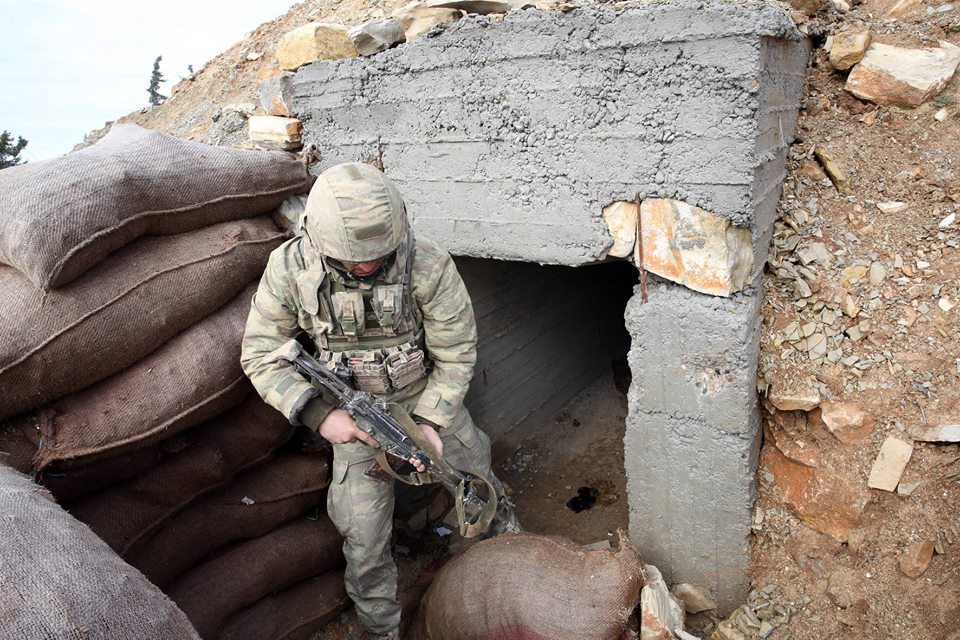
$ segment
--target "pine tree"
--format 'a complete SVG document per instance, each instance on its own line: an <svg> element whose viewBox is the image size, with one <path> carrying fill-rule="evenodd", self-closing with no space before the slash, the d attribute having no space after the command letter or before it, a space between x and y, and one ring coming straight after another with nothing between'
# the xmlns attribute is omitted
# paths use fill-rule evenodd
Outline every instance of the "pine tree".
<svg viewBox="0 0 960 640"><path fill-rule="evenodd" d="M5 130L0 134L0 169L22 164L24 160L18 156L27 145L28 141L19 135L14 143L14 136Z"/></svg>
<svg viewBox="0 0 960 640"><path fill-rule="evenodd" d="M160 104L167 98L159 93L160 86L164 79L159 67L163 56L158 56L154 62L149 85L147 89L149 96L149 105L156 106Z"/></svg>

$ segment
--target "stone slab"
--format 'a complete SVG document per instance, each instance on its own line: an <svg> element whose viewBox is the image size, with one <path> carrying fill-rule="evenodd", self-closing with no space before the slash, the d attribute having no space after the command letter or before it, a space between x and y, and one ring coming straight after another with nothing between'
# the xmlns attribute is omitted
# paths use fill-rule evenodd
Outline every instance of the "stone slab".
<svg viewBox="0 0 960 640"><path fill-rule="evenodd" d="M752 234L749 229L733 226L729 220L683 202L670 199L656 198L642 201L640 209L641 241L638 248L644 269L700 292L721 296L730 296L751 283L754 263Z"/></svg>
<svg viewBox="0 0 960 640"><path fill-rule="evenodd" d="M960 63L960 47L943 41L939 48L916 49L893 46L874 42L867 50L863 58L853 69L847 79L845 88L859 98L879 104L911 107L920 105L936 96L950 81Z"/></svg>
<svg viewBox="0 0 960 640"><path fill-rule="evenodd" d="M346 28L339 25L319 22L313 22L301 26L287 33L278 41L275 54L279 66L286 70L295 70L303 65L322 60L334 60L354 57L359 54Z"/></svg>
<svg viewBox="0 0 960 640"><path fill-rule="evenodd" d="M929 426L918 426L914 427L909 430L910 435L913 439L928 442L939 442L960 443L960 423L955 424L945 424Z"/></svg>
<svg viewBox="0 0 960 640"><path fill-rule="evenodd" d="M895 490L913 452L913 445L892 436L888 436L883 444L871 470L868 480L868 487L891 492Z"/></svg>

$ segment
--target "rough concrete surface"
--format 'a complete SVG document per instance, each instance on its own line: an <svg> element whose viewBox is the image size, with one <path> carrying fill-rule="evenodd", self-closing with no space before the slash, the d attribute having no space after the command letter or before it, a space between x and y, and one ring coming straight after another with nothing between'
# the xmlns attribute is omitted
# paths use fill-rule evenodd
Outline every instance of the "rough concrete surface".
<svg viewBox="0 0 960 640"><path fill-rule="evenodd" d="M435 37L423 38L368 58L311 64L299 70L291 85L293 111L305 122L304 140L319 145L323 158L318 170L342 161L382 156L385 168L404 191L415 226L460 255L576 265L602 259L612 244L600 212L607 203L642 196L673 197L731 219L738 225L753 226L755 200L776 185L783 171L783 149L791 138L802 79L804 45L788 15L775 4L678 1L618 11L597 6L565 14L530 10L509 12L502 20L473 16L460 21Z"/></svg>
<svg viewBox="0 0 960 640"><path fill-rule="evenodd" d="M403 191L415 229L447 246L456 255L578 266L605 259L613 243L602 215L603 206L637 196L676 198L751 229L756 257L766 255L797 115L809 47L779 3L671 0L628 7L594 6L563 14L521 9L497 18L470 16L445 29L368 58L316 63L301 68L289 83L289 105L304 122L304 142L317 144L323 156L318 171L338 162L378 158ZM724 613L745 599L748 539L759 437L755 392L760 296L753 288L724 300L651 279L649 304L633 298L624 319L633 341L630 360L633 376L625 448L632 538L670 580L709 587ZM557 330L544 316L561 312L565 303L530 304L531 293L491 301L476 297L479 318L485 305L502 306L487 322L513 312L518 319L481 334L480 355L506 372L529 358L558 363L539 370L537 363L485 392L493 366L480 364L471 399L494 412L479 420L502 437L524 416L535 416L547 389L576 389L570 373L577 358L561 350L579 337L550 338ZM534 371L553 371L557 380L549 383ZM763 260L754 264L753 280L758 283Z"/></svg>
<svg viewBox="0 0 960 640"><path fill-rule="evenodd" d="M752 288L731 298L718 298L686 290L670 283L658 282L649 285L646 305L636 294L627 305L626 318L632 341L629 358L632 374L625 444L625 460L630 501L630 536L644 551L646 560L660 568L669 582L688 582L709 588L723 611L743 603L749 583L745 570L749 546L750 512L755 496L754 478L760 441L756 384L760 325L759 308L761 296Z"/></svg>

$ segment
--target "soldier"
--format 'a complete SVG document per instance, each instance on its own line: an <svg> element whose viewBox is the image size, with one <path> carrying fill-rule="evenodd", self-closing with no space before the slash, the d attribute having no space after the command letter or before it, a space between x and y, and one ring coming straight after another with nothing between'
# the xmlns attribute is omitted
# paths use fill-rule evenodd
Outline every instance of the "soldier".
<svg viewBox="0 0 960 640"><path fill-rule="evenodd" d="M351 369L355 386L405 407L437 450L455 467L487 478L501 494L502 486L490 469L490 441L474 424L463 403L473 372L476 356L476 329L471 301L450 255L433 242L414 235L409 227L404 204L395 185L380 171L364 163L346 163L330 168L319 176L309 195L301 223L303 234L279 246L271 255L252 304L243 339L241 364L263 399L283 413L292 423L305 425L333 443L334 458L327 504L328 514L345 539L346 590L354 602L360 622L374 638L399 638L400 606L397 596L397 572L390 549L394 496L393 481L380 479L373 460L377 443L356 425L348 413L335 407L287 363L263 363L263 357L291 338L304 333L315 345L320 359L344 361Z"/></svg>

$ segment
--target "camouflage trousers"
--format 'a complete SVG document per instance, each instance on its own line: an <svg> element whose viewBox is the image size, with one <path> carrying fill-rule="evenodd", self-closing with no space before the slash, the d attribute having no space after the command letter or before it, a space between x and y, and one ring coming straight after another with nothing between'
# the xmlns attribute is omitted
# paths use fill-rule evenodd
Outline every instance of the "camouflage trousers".
<svg viewBox="0 0 960 640"><path fill-rule="evenodd" d="M392 518L395 499L393 479L383 482L366 477L364 473L372 463L374 454L370 447L358 442L344 445L334 445L333 473L327 499L328 514L344 538L343 552L347 563L345 574L346 591L354 602L360 623L373 635L386 634L400 626L401 607L397 595L397 569L391 553ZM475 425L466 408L461 407L452 425L439 431L445 459L456 468L487 477L500 492L503 488L490 469L491 454L489 437ZM404 407L411 411L416 402Z"/></svg>

